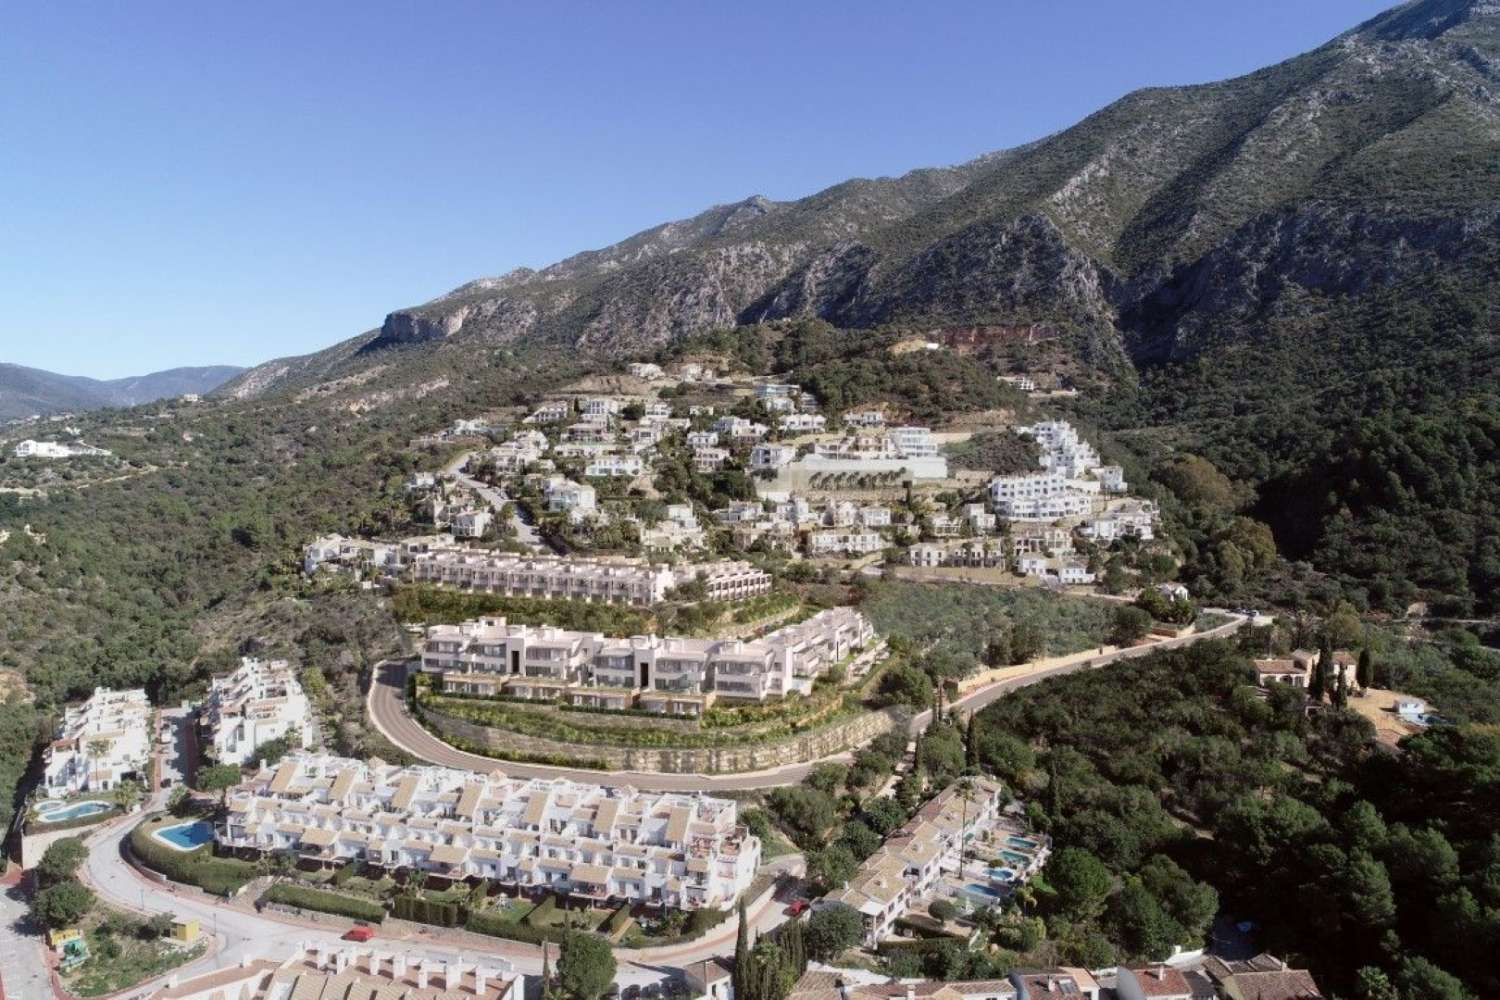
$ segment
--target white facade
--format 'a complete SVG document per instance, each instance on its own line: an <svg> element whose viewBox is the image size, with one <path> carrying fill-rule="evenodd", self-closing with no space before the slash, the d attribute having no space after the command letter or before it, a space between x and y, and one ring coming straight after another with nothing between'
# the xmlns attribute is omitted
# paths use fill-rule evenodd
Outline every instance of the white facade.
<svg viewBox="0 0 1500 1000"><path fill-rule="evenodd" d="M831 531L813 531L808 537L808 550L810 555L821 556L842 554L847 555L863 555L879 551L885 547L885 541L878 533L871 531Z"/></svg>
<svg viewBox="0 0 1500 1000"><path fill-rule="evenodd" d="M641 474L643 466L642 459L637 455L609 455L598 457L585 468L584 475L589 478L635 477Z"/></svg>
<svg viewBox="0 0 1500 1000"><path fill-rule="evenodd" d="M100 792L114 789L129 775L145 781L149 768L151 729L151 710L144 689L116 690L98 687L84 704L66 709L55 739L44 751L43 791L50 797L61 797L83 792Z"/></svg>
<svg viewBox="0 0 1500 1000"><path fill-rule="evenodd" d="M796 448L788 445L768 444L762 444L754 447L750 454L750 466L752 470L777 470L791 463L796 457Z"/></svg>
<svg viewBox="0 0 1500 1000"><path fill-rule="evenodd" d="M107 456L111 454L109 450L80 443L70 444L55 442L39 441L28 439L18 443L13 451L17 458L26 458L59 459L86 456Z"/></svg>
<svg viewBox="0 0 1500 1000"><path fill-rule="evenodd" d="M504 695L619 709L638 707L675 714L698 714L712 696L758 701L810 690L814 678L873 641L873 630L864 616L850 608L834 608L754 640L696 639L647 635L613 638L597 633L509 624L503 617L486 617L456 625L429 626L422 651L422 670L442 676L444 689L474 695Z"/></svg>
<svg viewBox="0 0 1500 1000"><path fill-rule="evenodd" d="M628 370L634 377L650 380L656 380L664 377L664 372L660 365L649 363L637 362L629 364Z"/></svg>
<svg viewBox="0 0 1500 1000"><path fill-rule="evenodd" d="M400 567L401 575L412 582L448 586L507 595L629 604L650 604L665 600L670 590L693 579L703 580L710 600L741 600L770 591L771 576L748 563L726 560L670 566L626 559L594 559L547 556L520 557L515 555L450 546L432 546L423 551L408 554Z"/></svg>
<svg viewBox="0 0 1500 1000"><path fill-rule="evenodd" d="M730 453L724 449L715 447L700 446L693 449L693 460L695 469L700 472L710 472L719 470L730 458Z"/></svg>
<svg viewBox="0 0 1500 1000"><path fill-rule="evenodd" d="M586 513L596 510L596 494L594 488L585 484L576 483L562 477L552 477L545 485L543 493L547 511L551 513Z"/></svg>
<svg viewBox="0 0 1500 1000"><path fill-rule="evenodd" d="M719 418L713 426L715 431L731 439L744 440L763 438L770 431L766 425L745 418L733 416L725 416Z"/></svg>
<svg viewBox="0 0 1500 1000"><path fill-rule="evenodd" d="M904 458L927 458L936 456L940 453L938 445L933 439L929 428L916 426L901 426L890 429L890 437L898 453Z"/></svg>
<svg viewBox="0 0 1500 1000"><path fill-rule="evenodd" d="M475 509L466 509L455 514L450 518L449 529L455 538L481 538L493 523L493 515L489 510Z"/></svg>
<svg viewBox="0 0 1500 1000"><path fill-rule="evenodd" d="M456 878L482 878L523 887L543 887L594 900L634 901L676 908L729 907L753 879L760 860L760 843L738 820L736 802L696 794L648 792L554 780L508 778L499 769L488 774L431 766L406 767L297 752L228 793L228 817L215 833L225 847L294 852L303 858L337 864L361 860L391 870L407 869Z"/></svg>
<svg viewBox="0 0 1500 1000"><path fill-rule="evenodd" d="M778 422L778 430L787 433L804 433L823 432L826 427L826 418L820 414L798 413L790 413L779 417Z"/></svg>
<svg viewBox="0 0 1500 1000"><path fill-rule="evenodd" d="M202 711L202 720L209 732L211 755L220 763L242 765L251 760L259 747L272 740L286 737L292 745L306 747L314 737L313 721L308 701L294 671L285 660L265 661L253 658L242 658L240 666L230 674L213 678Z"/></svg>

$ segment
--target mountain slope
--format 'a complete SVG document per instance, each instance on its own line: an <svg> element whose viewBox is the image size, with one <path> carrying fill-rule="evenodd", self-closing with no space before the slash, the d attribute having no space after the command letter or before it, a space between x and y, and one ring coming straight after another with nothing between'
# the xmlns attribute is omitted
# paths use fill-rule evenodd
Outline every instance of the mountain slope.
<svg viewBox="0 0 1500 1000"><path fill-rule="evenodd" d="M80 411L107 407L130 406L191 393L207 394L245 370L235 366L182 367L143 375L109 380L98 380L80 376L69 376L12 364L0 363L0 420L64 411Z"/></svg>
<svg viewBox="0 0 1500 1000"><path fill-rule="evenodd" d="M473 281L427 304L391 312L378 332L321 354L262 365L230 387L245 396L366 367L385 348L413 345L461 348L541 343L574 345L605 354L640 351L701 330L769 319L816 316L851 329L890 323L1055 322L1095 347L1094 362L1108 369L1191 357L1222 336L1245 336L1267 311L1294 299L1357 296L1455 261L1495 260L1500 189L1500 107L1495 96L1500 55L1500 6L1479 0L1422 0L1390 10L1307 54L1243 77L1211 84L1139 90L1043 141L954 167L842 184L798 201L779 203L757 197L717 207L546 267Z"/></svg>

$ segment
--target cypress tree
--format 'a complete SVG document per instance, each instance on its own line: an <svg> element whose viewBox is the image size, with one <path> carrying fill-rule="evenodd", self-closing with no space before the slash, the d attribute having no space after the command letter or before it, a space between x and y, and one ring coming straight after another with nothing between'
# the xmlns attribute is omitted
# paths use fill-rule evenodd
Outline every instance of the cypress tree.
<svg viewBox="0 0 1500 1000"><path fill-rule="evenodd" d="M1347 689L1348 687L1344 672L1340 671L1337 676L1337 679L1332 699L1335 706L1341 709L1347 707L1348 697Z"/></svg>
<svg viewBox="0 0 1500 1000"><path fill-rule="evenodd" d="M742 895L738 902L738 918L739 924L731 974L731 984L736 1000L756 1000L758 980L754 973L752 962L752 949L749 938L749 928L744 897Z"/></svg>
<svg viewBox="0 0 1500 1000"><path fill-rule="evenodd" d="M1366 690L1371 686L1373 679L1373 665L1372 658L1369 648L1365 647L1360 651L1356 671L1356 679L1361 690Z"/></svg>
<svg viewBox="0 0 1500 1000"><path fill-rule="evenodd" d="M965 733L966 755L966 763L971 767L977 767L979 763L979 755L976 724L977 712L972 712L969 716Z"/></svg>

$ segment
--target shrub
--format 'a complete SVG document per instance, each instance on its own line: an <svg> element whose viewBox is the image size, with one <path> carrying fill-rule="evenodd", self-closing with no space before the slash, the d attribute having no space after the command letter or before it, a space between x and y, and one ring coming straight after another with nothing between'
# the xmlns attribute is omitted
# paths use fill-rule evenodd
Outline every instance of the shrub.
<svg viewBox="0 0 1500 1000"><path fill-rule="evenodd" d="M509 920L496 913L471 910L463 924L468 931L538 945L544 942L559 944L566 938L566 929L559 927L537 927Z"/></svg>
<svg viewBox="0 0 1500 1000"><path fill-rule="evenodd" d="M945 923L954 919L960 914L956 905L947 899L936 899L929 906L928 912L934 919Z"/></svg>
<svg viewBox="0 0 1500 1000"><path fill-rule="evenodd" d="M461 908L455 903L446 901L432 900L417 896L398 896L393 902L393 914L398 918L443 927L454 927L462 923L463 915Z"/></svg>
<svg viewBox="0 0 1500 1000"><path fill-rule="evenodd" d="M374 923L381 923L386 915L383 907L371 901L302 886L283 883L271 887L262 897L263 901L342 916Z"/></svg>
<svg viewBox="0 0 1500 1000"><path fill-rule="evenodd" d="M205 845L190 852L177 851L161 843L150 835L150 829L154 824L149 820L137 826L130 835L129 844L132 855L141 863L174 881L196 886L208 892L227 896L237 891L257 875L255 864L234 858L213 856L211 845Z"/></svg>

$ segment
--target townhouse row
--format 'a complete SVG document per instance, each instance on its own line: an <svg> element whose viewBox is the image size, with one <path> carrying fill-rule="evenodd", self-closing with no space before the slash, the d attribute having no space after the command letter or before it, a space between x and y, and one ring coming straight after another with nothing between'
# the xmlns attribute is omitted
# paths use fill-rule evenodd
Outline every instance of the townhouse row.
<svg viewBox="0 0 1500 1000"><path fill-rule="evenodd" d="M126 779L146 780L151 750L151 709L144 689L116 690L97 686L91 697L81 705L66 708L54 740L44 750L42 788L47 797L58 798L85 792L94 793L115 789Z"/></svg>
<svg viewBox="0 0 1500 1000"><path fill-rule="evenodd" d="M717 699L760 702L794 692L809 693L817 676L872 646L875 636L867 619L854 609L842 607L824 610L806 621L783 627L755 640L699 639L646 635L612 638L600 634L512 624L497 616L457 624L428 627L421 657L422 671L441 677L444 691L470 695L565 701L578 706L617 710L636 708L673 715L697 716Z"/></svg>
<svg viewBox="0 0 1500 1000"><path fill-rule="evenodd" d="M455 546L440 536L415 538L395 543L372 542L331 535L317 539L304 548L304 571L311 574L328 565L386 578L515 596L643 605L664 601L672 590L693 581L702 581L709 600L738 602L770 591L771 576L746 562L727 560L669 565L638 560L519 555Z"/></svg>
<svg viewBox="0 0 1500 1000"><path fill-rule="evenodd" d="M228 792L226 816L215 832L221 848L244 853L292 852L306 860L331 865L360 861L390 870L408 869L452 880L484 879L525 890L549 890L595 901L629 901L670 908L728 907L749 885L760 862L761 844L738 819L736 802L695 794L650 792L554 780L510 778L498 770L485 774L433 766L405 767L297 751Z"/></svg>

